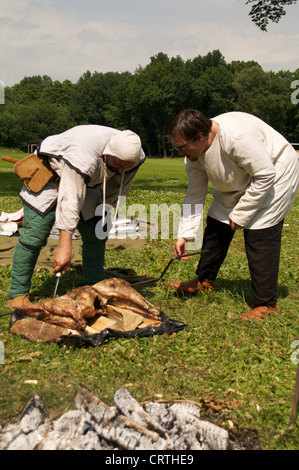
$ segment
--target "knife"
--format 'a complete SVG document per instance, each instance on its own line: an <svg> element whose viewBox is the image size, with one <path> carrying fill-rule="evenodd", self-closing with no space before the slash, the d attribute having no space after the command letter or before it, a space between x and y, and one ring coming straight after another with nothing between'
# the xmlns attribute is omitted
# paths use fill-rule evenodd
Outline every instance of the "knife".
<svg viewBox="0 0 299 470"><path fill-rule="evenodd" d="M62 275L62 274L63 273L59 272L57 273L56 274L56 283L53 296L53 299L55 299L56 295L59 282Z"/></svg>

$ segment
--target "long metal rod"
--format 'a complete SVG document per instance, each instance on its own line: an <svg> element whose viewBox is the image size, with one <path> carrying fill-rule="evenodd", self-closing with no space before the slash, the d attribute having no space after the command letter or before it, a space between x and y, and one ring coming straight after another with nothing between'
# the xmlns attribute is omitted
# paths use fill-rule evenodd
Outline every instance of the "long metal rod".
<svg viewBox="0 0 299 470"><path fill-rule="evenodd" d="M55 299L56 295L59 282L62 275L62 274L63 273L59 272L57 273L56 274L56 283L53 295L53 299Z"/></svg>
<svg viewBox="0 0 299 470"><path fill-rule="evenodd" d="M14 314L15 312L16 311L13 310L3 313L0 314L0 317L2 317Z"/></svg>
<svg viewBox="0 0 299 470"><path fill-rule="evenodd" d="M157 282L162 279L162 278L170 266L172 262L179 259L196 255L203 253L203 251L201 250L196 252L195 252L177 256L172 258L168 263L163 271L159 277L153 278L152 278L148 280L139 281L135 283L131 283L132 288L134 286L147 284L155 282Z"/></svg>

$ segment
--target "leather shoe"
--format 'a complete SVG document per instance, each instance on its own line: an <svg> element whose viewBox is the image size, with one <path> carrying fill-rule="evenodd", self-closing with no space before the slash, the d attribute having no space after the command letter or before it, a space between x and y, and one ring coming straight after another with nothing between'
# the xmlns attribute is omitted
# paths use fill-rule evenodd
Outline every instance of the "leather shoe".
<svg viewBox="0 0 299 470"><path fill-rule="evenodd" d="M241 319L246 320L251 319L255 319L257 320L266 318L266 315L270 315L274 312L278 312L277 306L272 307L264 306L259 306L241 316Z"/></svg>
<svg viewBox="0 0 299 470"><path fill-rule="evenodd" d="M205 280L201 282L197 278L185 283L178 282L180 281L171 284L171 286L179 292L181 293L188 294L195 294L199 291L206 292L210 292L214 289L214 285L212 281L205 279Z"/></svg>
<svg viewBox="0 0 299 470"><path fill-rule="evenodd" d="M24 307L28 307L32 306L32 304L29 299L29 294L22 294L24 295L20 295L9 300L9 307L12 309L20 308L26 306Z"/></svg>

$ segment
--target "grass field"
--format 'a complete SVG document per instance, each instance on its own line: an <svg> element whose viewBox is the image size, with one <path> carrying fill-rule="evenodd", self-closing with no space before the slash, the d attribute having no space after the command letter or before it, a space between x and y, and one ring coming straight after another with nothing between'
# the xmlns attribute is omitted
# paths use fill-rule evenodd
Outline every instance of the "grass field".
<svg viewBox="0 0 299 470"><path fill-rule="evenodd" d="M9 333L9 317L0 318L0 338L5 348L5 363L0 366L0 423L17 416L30 396L38 392L54 417L68 409L74 409L74 396L77 385L83 383L108 404L112 404L114 393L121 387L126 387L137 401L158 400L192 400L202 404L202 415L228 429L233 434L265 450L290 450L299 448L298 416L296 426L289 426L297 365L291 360L294 356L293 341L299 340L298 317L298 241L299 199L296 204L286 219L283 234L278 293L279 313L261 322L240 320L240 316L250 309L252 300L249 275L241 230L237 232L230 248L228 256L220 271L215 292L211 294L202 293L193 298L179 297L170 289L170 283L177 278L184 280L193 278L198 259L196 255L188 261L172 263L164 279L155 286L140 287L139 291L169 317L185 322L189 326L176 334L141 338L112 340L96 348L77 348L69 349L53 344L30 343ZM127 205L139 202L149 208L150 204L182 204L187 183L182 159L150 159L140 168L127 201ZM106 267L132 267L139 275L158 276L173 254L174 240L149 240L143 249L109 250L106 256ZM0 210L8 212L21 208L18 196L20 184L9 163L0 162ZM50 270L35 270L31 289L36 299L52 296L55 280ZM0 266L1 286L0 314L8 310L8 295L11 266ZM79 271L69 271L61 281L60 290L67 291L83 282ZM1 155L24 156L19 152L1 149ZM210 399L217 406L212 410L205 406ZM25 384L29 380L37 380L36 384ZM213 197L209 193L206 208Z"/></svg>

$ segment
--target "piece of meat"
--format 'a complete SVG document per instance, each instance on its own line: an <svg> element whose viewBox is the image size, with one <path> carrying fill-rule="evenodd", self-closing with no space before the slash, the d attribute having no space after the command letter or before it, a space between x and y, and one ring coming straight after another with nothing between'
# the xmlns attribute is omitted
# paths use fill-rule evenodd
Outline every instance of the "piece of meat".
<svg viewBox="0 0 299 470"><path fill-rule="evenodd" d="M99 314L106 314L106 305L111 305L132 311L154 320L158 320L160 313L158 309L143 297L125 280L116 278L112 278L100 282L92 286L85 286L77 288L60 297L53 299L49 298L37 303L32 306L15 309L16 316L31 316L43 321L75 330L84 330L87 324L87 320L94 317Z"/></svg>
<svg viewBox="0 0 299 470"><path fill-rule="evenodd" d="M34 307L21 307L15 309L15 314L19 317L27 316L36 318L36 319L44 321L44 322L53 324L71 329L78 330L84 330L87 321L79 322L68 316L59 316L49 312L42 308Z"/></svg>
<svg viewBox="0 0 299 470"><path fill-rule="evenodd" d="M43 301L35 305L39 308L43 309L55 315L62 316L70 317L76 319L81 318L79 305L77 305L75 301L71 299L66 296L62 296L55 299L50 298Z"/></svg>
<svg viewBox="0 0 299 470"><path fill-rule="evenodd" d="M85 329L87 323L87 319L95 316L101 308L101 305L98 296L97 291L90 286L85 286L73 290L63 296L54 299L50 298L44 300L32 306L16 309L16 314L19 316L32 316L43 321L72 329L83 330Z"/></svg>
<svg viewBox="0 0 299 470"><path fill-rule="evenodd" d="M65 296L71 299L76 302L76 303L80 309L80 315L86 318L93 318L98 311L103 310L104 304L99 297L96 289L92 286L84 286L73 290L67 293Z"/></svg>
<svg viewBox="0 0 299 470"><path fill-rule="evenodd" d="M127 308L154 319L158 319L160 313L158 309L148 301L131 286L129 282L123 279L114 278L110 278L93 285L93 287L98 293L100 297L106 304L115 305L123 308Z"/></svg>

